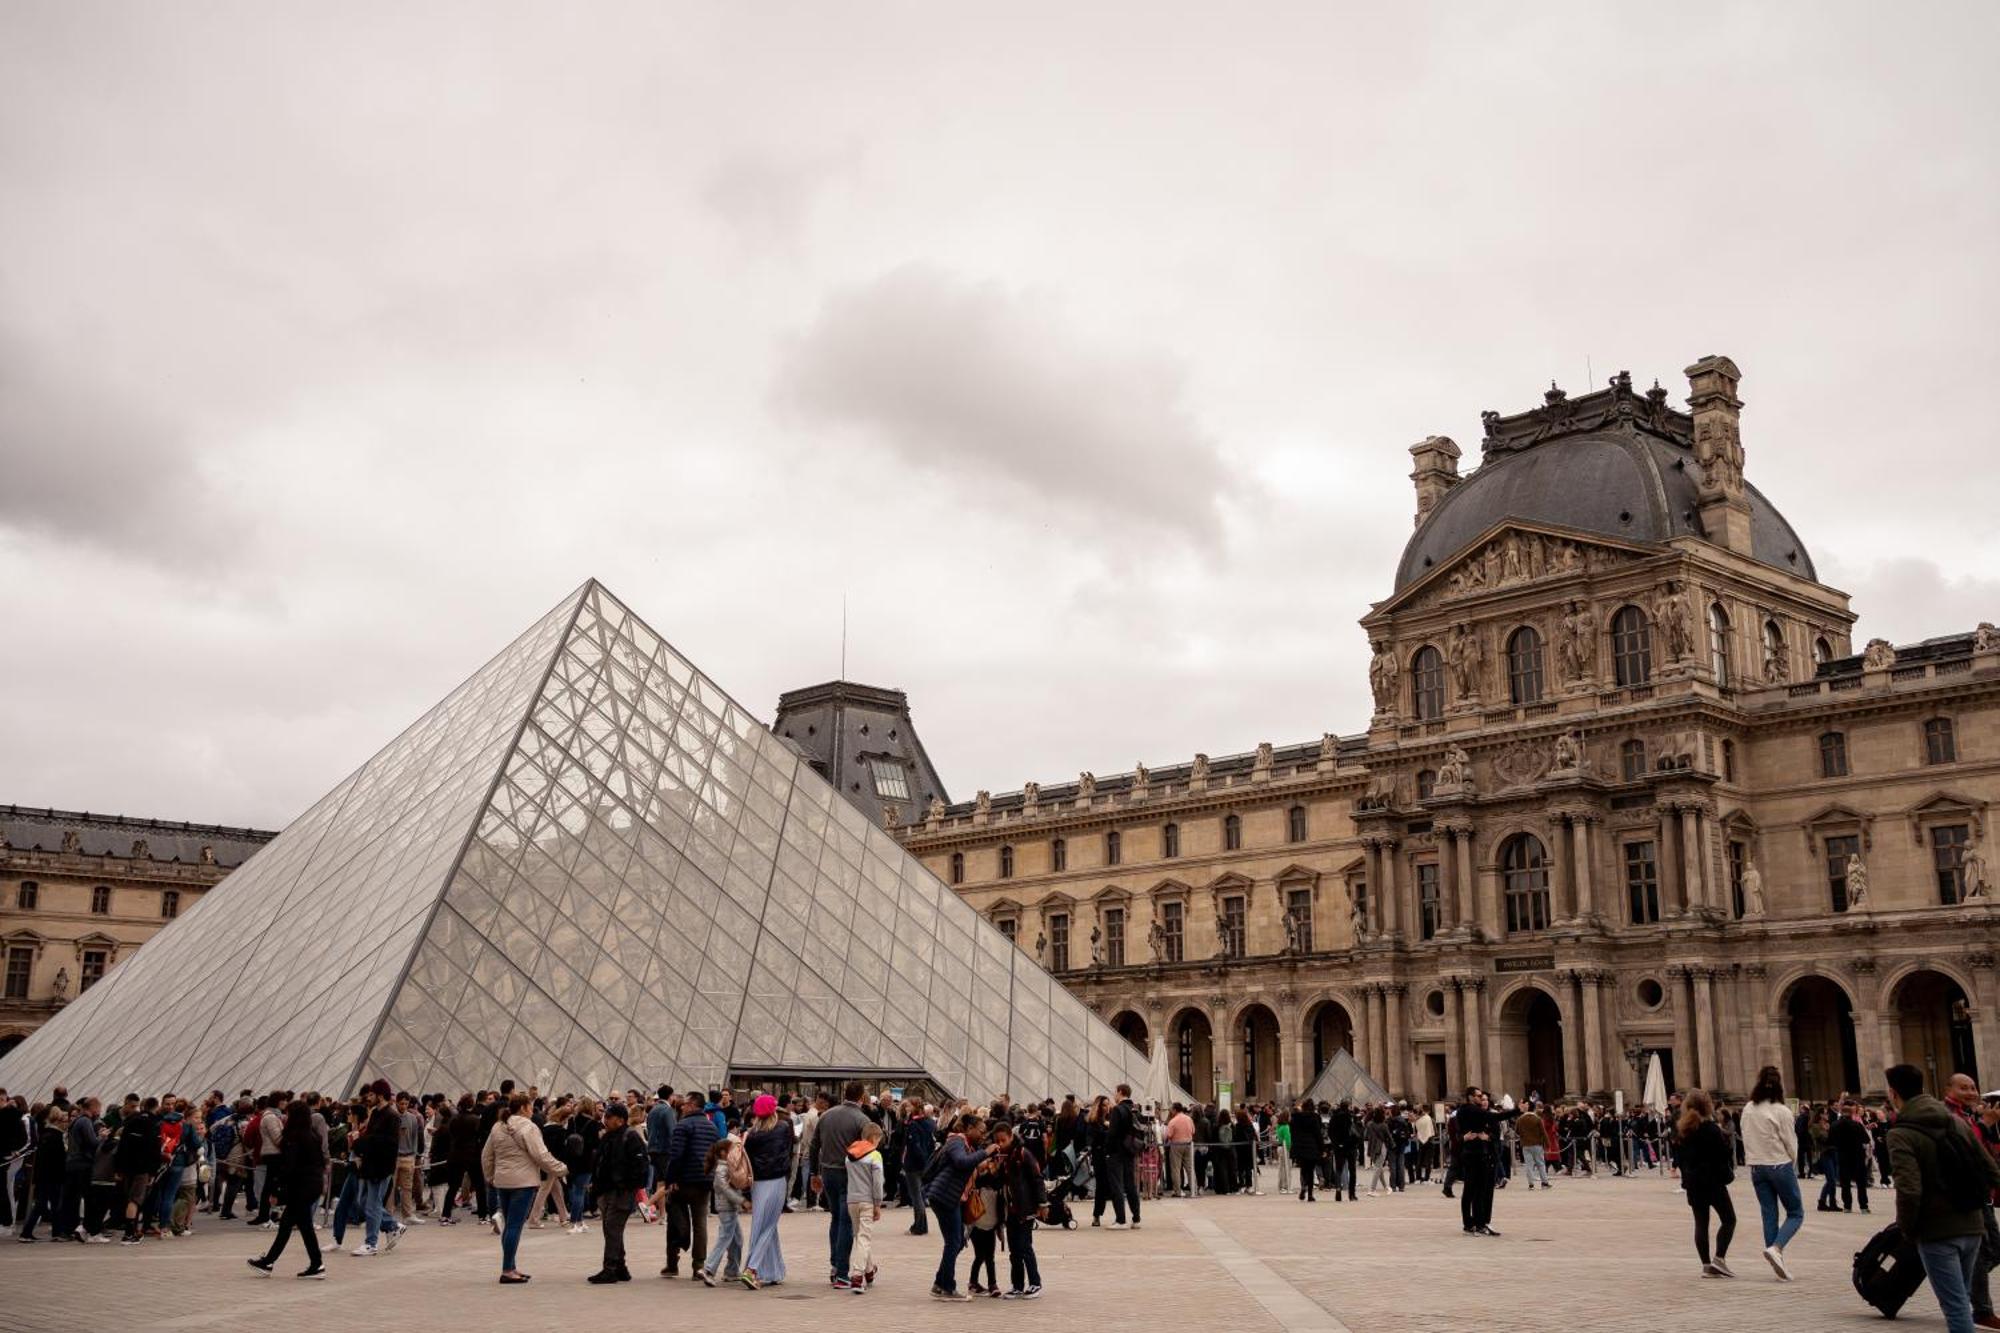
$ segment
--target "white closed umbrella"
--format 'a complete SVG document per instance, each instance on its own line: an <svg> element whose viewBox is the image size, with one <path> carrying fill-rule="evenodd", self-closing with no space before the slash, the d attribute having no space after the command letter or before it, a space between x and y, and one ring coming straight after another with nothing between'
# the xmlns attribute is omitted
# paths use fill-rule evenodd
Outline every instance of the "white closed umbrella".
<svg viewBox="0 0 2000 1333"><path fill-rule="evenodd" d="M1650 1055L1641 1097L1642 1103L1657 1112L1665 1110L1668 1096L1659 1054L1655 1052Z"/></svg>
<svg viewBox="0 0 2000 1333"><path fill-rule="evenodd" d="M1153 1108L1156 1113L1172 1105L1175 1100L1173 1079L1169 1068L1166 1047L1163 1036L1155 1035L1152 1040L1151 1058L1141 1097L1142 1105Z"/></svg>

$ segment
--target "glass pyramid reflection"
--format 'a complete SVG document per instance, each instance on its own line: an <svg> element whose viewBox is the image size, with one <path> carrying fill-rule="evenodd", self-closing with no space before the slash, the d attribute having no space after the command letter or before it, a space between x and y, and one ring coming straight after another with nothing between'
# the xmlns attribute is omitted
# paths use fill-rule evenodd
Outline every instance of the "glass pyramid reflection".
<svg viewBox="0 0 2000 1333"><path fill-rule="evenodd" d="M0 1086L40 1096L57 1083L103 1096L285 1086L344 1095L378 1076L400 1088L457 1093L510 1077L548 1089L598 1093L630 1087L719 1085L731 1071L868 1071L925 1076L952 1095L1033 1097L1143 1085L1148 1062L594 580L577 590L144 947L0 1062Z"/></svg>

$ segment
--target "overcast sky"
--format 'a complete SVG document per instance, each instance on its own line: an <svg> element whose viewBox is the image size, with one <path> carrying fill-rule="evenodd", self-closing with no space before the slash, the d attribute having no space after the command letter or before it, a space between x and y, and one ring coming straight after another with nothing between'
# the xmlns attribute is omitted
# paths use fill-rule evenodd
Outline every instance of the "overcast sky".
<svg viewBox="0 0 2000 1333"><path fill-rule="evenodd" d="M2000 362L2000 5L1239 5L95 4L13 0L0 27L0 801L280 827L585 577L596 575L761 717L782 690L835 676L846 597L849 677L902 688L953 796L1360 729L1367 713L1362 613L1385 594L1413 513L1407 445L1444 432L1476 458L1480 410L1529 407L1553 377L1577 393L1622 367L1685 398L1684 366L1718 352L1742 366L1748 474L1795 523L1828 581L1853 592L1862 634L1910 640L2000 618L1995 372Z"/></svg>

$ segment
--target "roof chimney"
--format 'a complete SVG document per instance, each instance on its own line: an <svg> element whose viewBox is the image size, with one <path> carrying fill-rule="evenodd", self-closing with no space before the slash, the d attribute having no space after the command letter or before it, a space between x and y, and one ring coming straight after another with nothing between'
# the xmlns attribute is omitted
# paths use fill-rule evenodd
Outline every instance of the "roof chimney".
<svg viewBox="0 0 2000 1333"><path fill-rule="evenodd" d="M1742 373L1729 357L1710 355L1688 367L1695 457L1699 469L1698 482L1699 509L1704 533L1709 541L1747 556L1752 552L1750 510L1743 482L1744 455L1739 422L1742 403L1736 392Z"/></svg>
<svg viewBox="0 0 2000 1333"><path fill-rule="evenodd" d="M1462 451L1449 437L1433 435L1408 449L1416 465L1410 476L1415 484L1417 501L1415 524L1420 526L1440 498L1460 480L1457 465Z"/></svg>

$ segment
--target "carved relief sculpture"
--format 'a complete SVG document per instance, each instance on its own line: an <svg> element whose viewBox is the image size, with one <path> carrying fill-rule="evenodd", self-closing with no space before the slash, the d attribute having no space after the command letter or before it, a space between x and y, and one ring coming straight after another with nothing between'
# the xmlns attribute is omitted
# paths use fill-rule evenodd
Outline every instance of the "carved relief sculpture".
<svg viewBox="0 0 2000 1333"><path fill-rule="evenodd" d="M1365 937L1367 927L1365 904L1357 893L1354 885L1350 883L1346 888L1349 910L1349 921L1353 939L1358 943Z"/></svg>
<svg viewBox="0 0 2000 1333"><path fill-rule="evenodd" d="M1763 891L1762 877L1753 859L1746 858L1741 880L1744 903L1744 914L1746 918L1762 918L1765 913L1765 903Z"/></svg>
<svg viewBox="0 0 2000 1333"><path fill-rule="evenodd" d="M1656 608L1656 618L1662 630L1669 659L1675 662L1686 660L1693 651L1692 624L1688 600L1678 582L1668 581Z"/></svg>
<svg viewBox="0 0 2000 1333"><path fill-rule="evenodd" d="M1848 902L1846 909L1850 912L1870 910L1868 899L1869 889L1869 874L1865 863L1858 855L1849 858L1845 864L1846 885Z"/></svg>
<svg viewBox="0 0 2000 1333"><path fill-rule="evenodd" d="M67 1000L70 984L70 980L66 968L59 968L53 983L53 997L56 1003L61 1004Z"/></svg>
<svg viewBox="0 0 2000 1333"><path fill-rule="evenodd" d="M1478 705L1484 664L1484 647L1479 635L1469 625L1459 624L1449 648L1448 661L1453 673L1454 683L1460 703L1474 706Z"/></svg>
<svg viewBox="0 0 2000 1333"><path fill-rule="evenodd" d="M1153 963L1165 962L1165 933L1163 925L1156 914L1148 925L1147 938Z"/></svg>
<svg viewBox="0 0 2000 1333"><path fill-rule="evenodd" d="M900 815L895 805L891 803L884 803L881 807L883 826L886 830L894 830L900 826Z"/></svg>
<svg viewBox="0 0 2000 1333"><path fill-rule="evenodd" d="M946 808L944 803L940 797L933 795L927 809L927 821L934 824L942 821ZM204 848L205 858L212 855L210 849Z"/></svg>
<svg viewBox="0 0 2000 1333"><path fill-rule="evenodd" d="M1596 637L1595 619L1587 605L1580 601L1572 601L1562 621L1559 645L1559 654L1564 680L1569 683L1585 682L1593 672Z"/></svg>
<svg viewBox="0 0 2000 1333"><path fill-rule="evenodd" d="M1554 744L1554 756L1552 773L1574 773L1581 771L1582 751L1579 734L1572 732L1557 735Z"/></svg>
<svg viewBox="0 0 2000 1333"><path fill-rule="evenodd" d="M1035 956L1038 964L1046 969L1047 965L1047 940L1045 932L1038 932L1035 944Z"/></svg>
<svg viewBox="0 0 2000 1333"><path fill-rule="evenodd" d="M1974 653L1987 653L2000 651L2000 629L1990 622L1981 622L1976 629L1974 634L1973 649Z"/></svg>
<svg viewBox="0 0 2000 1333"><path fill-rule="evenodd" d="M1285 938L1285 954L1292 955L1299 953L1301 943L1299 923L1295 915L1288 911L1283 915L1283 923Z"/></svg>
<svg viewBox="0 0 2000 1333"><path fill-rule="evenodd" d="M1392 715L1396 707L1399 667L1396 655L1387 640L1377 640L1374 645L1374 655L1371 661L1369 676L1375 704L1375 712L1378 717Z"/></svg>
<svg viewBox="0 0 2000 1333"><path fill-rule="evenodd" d="M1102 941L1102 930L1097 926L1093 925L1090 936L1090 952L1092 967L1101 967L1106 963Z"/></svg>
<svg viewBox="0 0 2000 1333"><path fill-rule="evenodd" d="M1469 792L1472 785L1472 765L1469 755L1461 746L1454 744L1447 751L1436 771L1435 790L1456 789Z"/></svg>
<svg viewBox="0 0 2000 1333"><path fill-rule="evenodd" d="M1088 806L1092 801L1096 793L1096 780L1093 773L1085 771L1080 774L1077 786L1077 799L1079 806Z"/></svg>
<svg viewBox="0 0 2000 1333"><path fill-rule="evenodd" d="M1988 902L1989 888L1984 857L1974 849L1968 848L1963 854L1960 864L1964 887L1961 903Z"/></svg>
<svg viewBox="0 0 2000 1333"><path fill-rule="evenodd" d="M1886 639L1874 638L1867 643L1863 655L1863 668L1869 670L1882 670L1894 666L1895 652L1893 645Z"/></svg>
<svg viewBox="0 0 2000 1333"><path fill-rule="evenodd" d="M64 833L61 845L62 852L66 854L78 854L81 850L80 833L74 830L69 830Z"/></svg>

